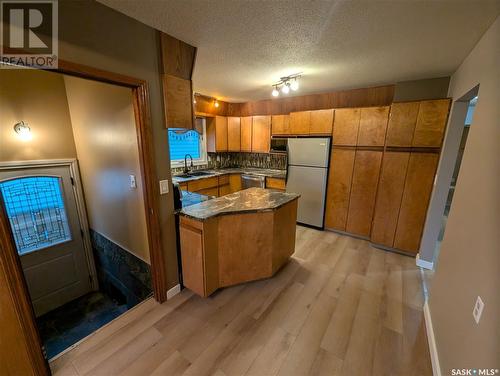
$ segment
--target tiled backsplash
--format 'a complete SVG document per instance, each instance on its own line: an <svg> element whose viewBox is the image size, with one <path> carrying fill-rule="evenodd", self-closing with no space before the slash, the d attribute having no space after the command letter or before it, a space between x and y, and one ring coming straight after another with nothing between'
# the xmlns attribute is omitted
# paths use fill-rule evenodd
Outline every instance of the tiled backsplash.
<svg viewBox="0 0 500 376"><path fill-rule="evenodd" d="M287 158L285 154L275 154L253 153L240 153L236 152L232 153L227 152L225 153L208 153L208 164L206 165L194 166L193 170L212 168L231 168L235 167L250 168L255 168L278 169L282 170L286 169ZM177 168L172 168L172 173L180 173L184 170L182 166Z"/></svg>

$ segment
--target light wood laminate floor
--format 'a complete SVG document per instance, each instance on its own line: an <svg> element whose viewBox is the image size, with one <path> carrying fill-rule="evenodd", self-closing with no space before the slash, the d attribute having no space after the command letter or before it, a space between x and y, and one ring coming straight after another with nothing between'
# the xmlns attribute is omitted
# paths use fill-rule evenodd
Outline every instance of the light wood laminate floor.
<svg viewBox="0 0 500 376"><path fill-rule="evenodd" d="M283 375L432 375L431 366L424 326L421 278L414 259L372 248L366 241L298 226L296 251L289 263L273 278L222 289L209 298L202 299L187 290L161 305L150 299L94 334L72 350L52 362L51 366L55 375L215 375L219 376L254 375L260 376Z"/></svg>

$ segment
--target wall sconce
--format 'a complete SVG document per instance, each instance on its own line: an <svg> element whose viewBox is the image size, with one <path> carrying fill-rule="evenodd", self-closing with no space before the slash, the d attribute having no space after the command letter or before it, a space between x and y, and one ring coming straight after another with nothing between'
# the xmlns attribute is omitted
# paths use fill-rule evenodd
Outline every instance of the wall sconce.
<svg viewBox="0 0 500 376"><path fill-rule="evenodd" d="M219 107L219 103L216 98L214 101L214 105L217 109Z"/></svg>
<svg viewBox="0 0 500 376"><path fill-rule="evenodd" d="M31 139L32 138L31 129L28 124L23 121L19 122L14 125L14 130L22 140L26 141Z"/></svg>

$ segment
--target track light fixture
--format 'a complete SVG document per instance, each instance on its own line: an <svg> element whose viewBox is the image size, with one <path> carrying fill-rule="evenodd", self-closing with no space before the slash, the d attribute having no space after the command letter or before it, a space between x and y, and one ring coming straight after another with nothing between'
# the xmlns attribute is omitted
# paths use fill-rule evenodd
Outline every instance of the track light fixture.
<svg viewBox="0 0 500 376"><path fill-rule="evenodd" d="M295 91L299 90L299 81L298 81L301 76L302 72L287 76L281 77L279 82L272 85L273 89L271 93L273 97L278 97L280 94L280 90L284 95L289 94L290 90Z"/></svg>

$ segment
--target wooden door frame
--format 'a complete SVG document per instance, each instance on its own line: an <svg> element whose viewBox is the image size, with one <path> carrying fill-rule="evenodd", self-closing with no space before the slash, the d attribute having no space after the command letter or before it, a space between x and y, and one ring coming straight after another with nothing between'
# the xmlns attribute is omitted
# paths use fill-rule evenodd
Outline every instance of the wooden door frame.
<svg viewBox="0 0 500 376"><path fill-rule="evenodd" d="M154 160L154 151L152 139L152 128L150 108L149 90L147 82L144 80L58 59L58 69L49 71L65 74L126 87L132 89L134 110L142 181L143 187L147 229L150 255L154 298L160 303L166 301L167 295L166 274L161 242L159 215L160 210L156 171ZM50 369L42 351L42 342L36 324L35 317L21 265L7 217L2 204L0 202L0 271L6 275L7 284L18 320L22 330L23 341L34 373L40 375L50 375Z"/></svg>

